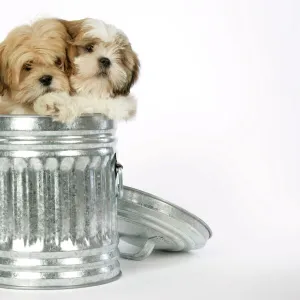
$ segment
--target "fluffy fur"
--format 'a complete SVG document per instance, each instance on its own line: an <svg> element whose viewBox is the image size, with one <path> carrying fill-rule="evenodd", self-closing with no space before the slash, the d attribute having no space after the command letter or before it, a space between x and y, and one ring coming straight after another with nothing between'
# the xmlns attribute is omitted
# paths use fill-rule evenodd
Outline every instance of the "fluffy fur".
<svg viewBox="0 0 300 300"><path fill-rule="evenodd" d="M128 119L134 115L136 110L136 102L133 96L129 96L131 86L138 80L140 63L136 54L133 50L129 41L125 34L114 26L95 19L85 19L76 21L69 21L59 20L64 24L72 38L70 44L72 48L69 52L71 67L72 68L70 78L71 85L76 93L69 101L66 93L59 94L55 93L50 93L39 98L38 102L35 106L35 110L40 114L45 115L55 115L55 119L64 122L71 121L83 113L100 113L104 114L110 118L116 120ZM62 105L68 105L70 111L67 117L65 113L66 109Z"/></svg>
<svg viewBox="0 0 300 300"><path fill-rule="evenodd" d="M111 98L98 98L89 94L84 96L78 95L72 97L67 93L61 92L59 93L52 93L41 97L35 104L35 111L43 115L52 116L55 121L59 121L65 123L72 123L74 119L84 114L89 114L100 113L108 117L113 120L129 120L136 114L136 100L132 95L124 96L119 96L113 99Z"/></svg>
<svg viewBox="0 0 300 300"><path fill-rule="evenodd" d="M70 92L69 76L73 70L68 58L68 53L72 47L69 43L71 38L65 26L61 21L54 19L44 19L36 22L31 25L20 26L10 32L6 38L0 45L0 92L1 96L0 107L0 113L5 114L31 114L36 112L33 109L33 104L40 96L48 93L61 91Z"/></svg>

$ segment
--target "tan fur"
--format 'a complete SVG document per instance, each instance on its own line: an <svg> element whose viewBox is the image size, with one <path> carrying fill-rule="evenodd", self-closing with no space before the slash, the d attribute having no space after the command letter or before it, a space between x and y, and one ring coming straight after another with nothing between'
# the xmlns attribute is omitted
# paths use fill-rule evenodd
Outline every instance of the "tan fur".
<svg viewBox="0 0 300 300"><path fill-rule="evenodd" d="M31 25L26 25L18 27L11 31L6 38L0 45L0 92L2 96L0 103L0 113L12 113L15 111L21 111L22 106L26 112L32 111L32 106L34 102L39 96L52 91L70 91L70 87L68 75L74 69L69 60L68 55L71 50L70 37L65 27L60 21L53 19L44 19L36 22ZM38 79L45 75L51 75L54 79L49 87L42 86ZM31 70L27 69L29 65ZM59 65L54 62L60 63Z"/></svg>

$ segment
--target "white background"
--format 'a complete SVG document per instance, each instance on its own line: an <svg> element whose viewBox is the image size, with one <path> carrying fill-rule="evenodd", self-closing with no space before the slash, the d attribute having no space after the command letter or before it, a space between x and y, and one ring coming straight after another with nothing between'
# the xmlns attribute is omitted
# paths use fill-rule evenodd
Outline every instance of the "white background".
<svg viewBox="0 0 300 300"><path fill-rule="evenodd" d="M122 261L123 278L113 283L93 288L54 292L23 292L0 290L0 299L74 299L188 299L229 299L247 300L274 299L298 300L300 296L300 193L299 184L300 162L299 116L300 24L300 2L296 0L215 0L155 1L93 0L7 1L1 7L0 39L4 38L7 32L15 26L31 20L38 16L56 16L71 19L94 17L115 24L126 32L141 59L142 69L140 80L134 89L139 101L139 114L135 121L119 126L119 158L125 168L125 184L146 190L184 207L205 220L212 228L214 235L205 248L189 254L155 255L143 262Z"/></svg>

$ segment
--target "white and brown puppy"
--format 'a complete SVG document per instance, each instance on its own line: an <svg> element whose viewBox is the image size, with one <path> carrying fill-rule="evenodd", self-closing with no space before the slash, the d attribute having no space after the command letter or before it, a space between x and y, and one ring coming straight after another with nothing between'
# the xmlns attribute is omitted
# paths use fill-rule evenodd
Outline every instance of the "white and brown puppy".
<svg viewBox="0 0 300 300"><path fill-rule="evenodd" d="M140 63L136 54L133 50L129 41L125 34L114 26L95 19L84 19L76 21L61 21L66 27L72 38L71 46L73 47L69 58L72 64L72 72L70 78L71 86L77 94L71 97L68 93L51 93L43 96L36 102L35 109L39 114L55 116L55 119L64 122L72 121L77 117L85 113L101 113L115 120L121 120L128 119L135 115L136 109L136 102L133 96L129 95L131 86L138 80Z"/></svg>
<svg viewBox="0 0 300 300"><path fill-rule="evenodd" d="M54 19L46 19L37 21L31 25L20 26L11 31L0 45L0 114L37 114L32 107L37 98L44 94L56 91L61 91L70 92L69 75L72 70L71 65L68 60L67 52L71 47L68 42L70 37L64 24L58 20Z"/></svg>

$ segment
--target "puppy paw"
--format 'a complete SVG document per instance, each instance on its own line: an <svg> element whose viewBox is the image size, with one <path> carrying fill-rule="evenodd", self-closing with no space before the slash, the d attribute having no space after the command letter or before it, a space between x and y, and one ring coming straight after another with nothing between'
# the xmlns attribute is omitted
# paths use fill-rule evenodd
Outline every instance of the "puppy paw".
<svg viewBox="0 0 300 300"><path fill-rule="evenodd" d="M112 99L108 99L107 102L106 109L106 113L107 117L113 120L117 121L121 121L125 120L126 121L132 119L136 114L137 106L135 98L133 96L129 96L125 97L121 96L123 97L119 97Z"/></svg>
<svg viewBox="0 0 300 300"><path fill-rule="evenodd" d="M63 92L59 93L49 93L42 96L38 98L34 105L34 109L37 114L44 116L51 116L54 121L58 121L64 123L70 123L74 121L77 116L76 111L76 107L72 102L71 97L66 93Z"/></svg>

